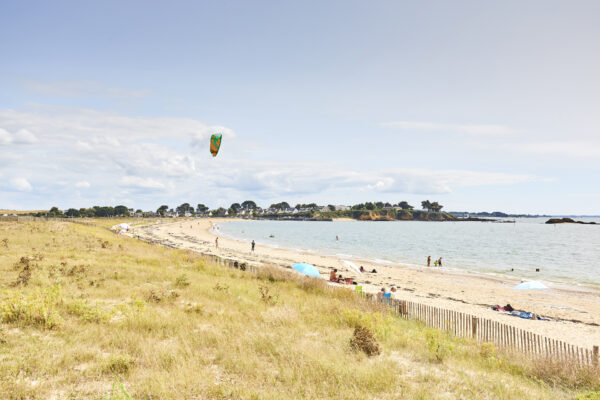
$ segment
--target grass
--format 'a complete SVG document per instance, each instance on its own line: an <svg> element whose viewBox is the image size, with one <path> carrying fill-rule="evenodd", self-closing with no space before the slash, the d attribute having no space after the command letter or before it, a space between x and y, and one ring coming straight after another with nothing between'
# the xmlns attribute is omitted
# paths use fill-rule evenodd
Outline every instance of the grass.
<svg viewBox="0 0 600 400"><path fill-rule="evenodd" d="M532 362L499 352L490 344L479 344L396 317L374 304L367 303L345 290L328 291L324 282L301 278L284 270L266 267L256 275L211 264L195 253L151 245L109 232L106 228L121 221L102 221L100 227L57 221L28 222L0 222L0 398L5 399L275 399L287 398L378 399L441 399L464 398L531 399L597 398L600 387L597 370L579 370L558 364ZM3 239L8 238L8 248L1 245Z"/></svg>

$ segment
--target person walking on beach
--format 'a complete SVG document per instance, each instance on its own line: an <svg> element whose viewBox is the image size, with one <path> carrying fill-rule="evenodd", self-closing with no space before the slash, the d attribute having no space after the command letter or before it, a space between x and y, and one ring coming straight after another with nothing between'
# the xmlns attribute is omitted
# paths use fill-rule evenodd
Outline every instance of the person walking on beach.
<svg viewBox="0 0 600 400"><path fill-rule="evenodd" d="M252 240L251 245L251 251L254 252L255 248L255 242L256 241Z"/></svg>
<svg viewBox="0 0 600 400"><path fill-rule="evenodd" d="M441 267L442 267L442 257L440 257L438 261L438 266Z"/></svg>
<svg viewBox="0 0 600 400"><path fill-rule="evenodd" d="M427 259L427 267L430 267L431 261L431 256L428 256Z"/></svg>
<svg viewBox="0 0 600 400"><path fill-rule="evenodd" d="M219 245L218 244L218 239L220 238L216 237L215 241L215 245L218 250Z"/></svg>

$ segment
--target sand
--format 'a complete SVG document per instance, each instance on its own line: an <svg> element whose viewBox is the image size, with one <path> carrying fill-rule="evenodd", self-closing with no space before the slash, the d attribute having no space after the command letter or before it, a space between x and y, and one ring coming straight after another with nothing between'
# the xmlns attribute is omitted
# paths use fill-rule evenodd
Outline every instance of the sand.
<svg viewBox="0 0 600 400"><path fill-rule="evenodd" d="M156 242L165 245L197 251L204 254L213 254L257 265L276 265L290 269L293 262L308 262L319 269L324 279L328 279L330 271L335 268L345 277L352 277L368 292L377 292L384 286L388 291L392 284L399 288L395 295L397 299L418 301L425 304L473 314L483 318L495 320L569 343L590 348L595 345L600 345L600 291L588 288L563 285L551 285L551 290L517 291L511 288L521 281L505 277L497 277L488 275L450 271L441 268L413 267L398 265L390 266L360 262L368 272L374 268L379 272L360 274L344 264L339 258L311 253L257 245L254 253L250 252L250 243L219 236L219 249L215 247L215 236L211 231L214 225L218 226L220 219L185 219L136 228L134 234L144 240ZM550 321L528 320L499 313L490 309L495 304L504 305L508 303L516 309L532 312L554 320Z"/></svg>

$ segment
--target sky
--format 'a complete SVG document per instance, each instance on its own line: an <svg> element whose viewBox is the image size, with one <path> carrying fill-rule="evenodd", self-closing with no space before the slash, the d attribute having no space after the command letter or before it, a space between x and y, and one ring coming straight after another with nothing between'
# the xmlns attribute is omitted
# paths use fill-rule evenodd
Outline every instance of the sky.
<svg viewBox="0 0 600 400"><path fill-rule="evenodd" d="M353 204L368 201L398 202L404 200L418 207L422 200L438 201L448 211L495 211L555 214L600 214L600 2L596 1L282 1L0 1L0 208L24 210L122 204L151 211L164 204L174 207L184 202L216 207L251 199L264 207L276 202L334 204ZM216 159L209 154L209 136L218 132L223 134L223 144Z"/></svg>

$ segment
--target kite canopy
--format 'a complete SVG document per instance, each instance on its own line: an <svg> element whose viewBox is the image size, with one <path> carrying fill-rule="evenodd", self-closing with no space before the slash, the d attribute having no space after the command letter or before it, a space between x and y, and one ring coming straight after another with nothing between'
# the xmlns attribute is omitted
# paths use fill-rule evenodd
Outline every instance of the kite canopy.
<svg viewBox="0 0 600 400"><path fill-rule="evenodd" d="M222 139L222 134L212 134L210 140L210 151L213 157L216 157L220 147Z"/></svg>

